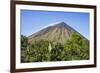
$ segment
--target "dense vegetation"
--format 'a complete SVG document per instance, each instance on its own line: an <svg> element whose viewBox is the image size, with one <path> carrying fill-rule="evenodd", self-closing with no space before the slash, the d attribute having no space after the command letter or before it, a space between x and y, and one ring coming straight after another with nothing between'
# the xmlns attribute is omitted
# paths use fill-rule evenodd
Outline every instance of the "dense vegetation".
<svg viewBox="0 0 100 73"><path fill-rule="evenodd" d="M22 35L21 36L21 62L37 62L52 61L62 61L77 60L85 60L89 59L89 41L83 37L82 37L75 33L73 33L69 40L66 40L66 43L63 45L60 43L53 44L52 42L46 40L42 40L34 42L34 44L32 44L28 42L28 38Z"/></svg>

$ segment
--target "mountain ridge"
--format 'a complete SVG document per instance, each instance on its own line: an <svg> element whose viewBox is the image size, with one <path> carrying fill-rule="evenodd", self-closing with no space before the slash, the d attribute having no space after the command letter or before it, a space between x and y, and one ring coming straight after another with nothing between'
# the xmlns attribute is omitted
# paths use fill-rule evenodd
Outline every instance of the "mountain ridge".
<svg viewBox="0 0 100 73"><path fill-rule="evenodd" d="M73 32L74 32L85 38L84 36L83 36L73 28L69 26L69 25L64 22L61 22L57 23L51 26L49 26L35 33L34 33L28 37L28 41L31 43L34 43L35 41L44 40L50 41L56 43L60 43L64 44L66 41L67 40L68 40Z"/></svg>

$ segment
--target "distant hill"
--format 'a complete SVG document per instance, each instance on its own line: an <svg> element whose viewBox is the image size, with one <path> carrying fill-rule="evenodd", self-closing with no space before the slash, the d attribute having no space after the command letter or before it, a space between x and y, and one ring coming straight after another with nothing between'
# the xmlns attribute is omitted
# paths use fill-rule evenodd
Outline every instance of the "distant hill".
<svg viewBox="0 0 100 73"><path fill-rule="evenodd" d="M28 37L28 42L32 44L36 41L43 40L51 41L51 42L55 43L59 43L64 44L70 37L73 32L77 32L76 33L80 35L78 36L81 36L85 38L84 36L83 36L78 32L74 29L64 22L60 22L53 25L54 26L49 26L35 33L34 33Z"/></svg>

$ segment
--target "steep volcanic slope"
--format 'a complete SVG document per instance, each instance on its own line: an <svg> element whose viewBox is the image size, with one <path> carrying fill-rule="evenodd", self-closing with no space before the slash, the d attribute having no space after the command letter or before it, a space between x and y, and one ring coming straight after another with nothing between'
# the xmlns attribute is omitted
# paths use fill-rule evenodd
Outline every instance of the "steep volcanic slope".
<svg viewBox="0 0 100 73"><path fill-rule="evenodd" d="M68 38L69 40L69 38L73 32L75 32L79 34L78 32L65 23L64 22L60 22L52 26L50 26L39 31L33 34L28 37L28 41L31 43L35 43L33 42L41 40L46 40L50 41L54 43L60 43L64 44L65 43Z"/></svg>

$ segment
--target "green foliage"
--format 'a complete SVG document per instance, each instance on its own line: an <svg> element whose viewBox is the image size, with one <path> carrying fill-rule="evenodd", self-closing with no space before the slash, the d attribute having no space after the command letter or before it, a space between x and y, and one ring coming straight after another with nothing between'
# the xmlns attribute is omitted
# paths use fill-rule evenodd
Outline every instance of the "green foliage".
<svg viewBox="0 0 100 73"><path fill-rule="evenodd" d="M28 38L22 35L21 36L21 62L37 62L52 61L62 61L77 60L85 60L89 59L89 41L83 37L78 35L77 33L73 33L69 40L68 39L64 45L63 45L60 43L53 44L52 42L45 40L35 41L34 44L32 44L28 42Z"/></svg>
<svg viewBox="0 0 100 73"><path fill-rule="evenodd" d="M47 61L48 59L48 52L49 52L48 48L49 42L47 41L42 40L37 42L32 46L34 47L30 48L31 53L32 52L31 56L33 57L34 56L36 62L38 62L39 60L39 62L43 61ZM34 61L34 60L33 59L33 61Z"/></svg>
<svg viewBox="0 0 100 73"><path fill-rule="evenodd" d="M27 62L28 60L28 55L27 46L28 40L27 42L27 37L26 37L22 35L21 36L21 62Z"/></svg>
<svg viewBox="0 0 100 73"><path fill-rule="evenodd" d="M67 42L64 47L65 53L66 57L65 55L65 60L80 60L89 59L89 44L88 40L87 40L84 38L75 33L73 33L71 37Z"/></svg>
<svg viewBox="0 0 100 73"><path fill-rule="evenodd" d="M54 45L51 51L51 61L61 61L62 60L61 55L61 54L63 50L63 46L59 43L55 44L57 45Z"/></svg>
<svg viewBox="0 0 100 73"><path fill-rule="evenodd" d="M48 56L49 58L49 52L48 48L49 42L47 41L42 40L34 43L35 44L31 44L27 42L27 44L24 43L27 41L26 37L22 36L21 37L21 62L35 62L48 61L49 60Z"/></svg>

